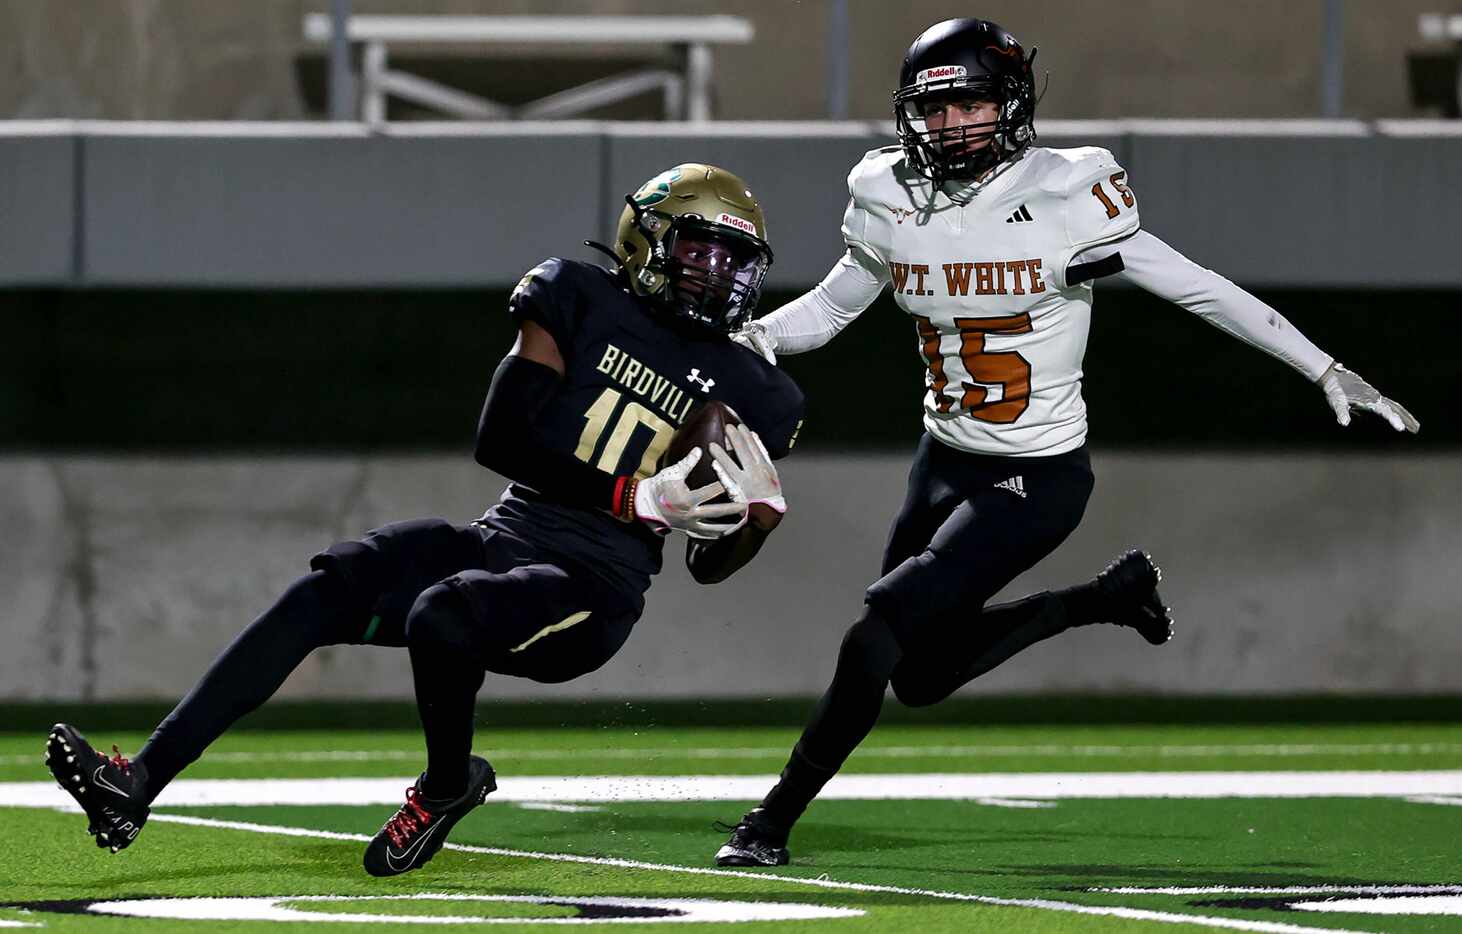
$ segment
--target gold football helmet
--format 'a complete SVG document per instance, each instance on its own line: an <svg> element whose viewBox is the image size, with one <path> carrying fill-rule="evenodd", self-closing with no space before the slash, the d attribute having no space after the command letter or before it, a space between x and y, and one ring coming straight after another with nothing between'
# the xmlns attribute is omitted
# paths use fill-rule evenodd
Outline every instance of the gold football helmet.
<svg viewBox="0 0 1462 934"><path fill-rule="evenodd" d="M713 164L685 163L659 173L628 196L617 227L613 251L625 269L632 289L669 313L722 333L734 332L750 320L773 255L767 242L763 210L740 177Z"/></svg>

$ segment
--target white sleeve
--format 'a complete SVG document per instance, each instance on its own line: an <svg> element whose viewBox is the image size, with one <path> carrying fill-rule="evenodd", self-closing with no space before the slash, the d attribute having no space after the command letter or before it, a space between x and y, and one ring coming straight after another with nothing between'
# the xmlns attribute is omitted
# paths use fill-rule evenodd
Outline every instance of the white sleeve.
<svg viewBox="0 0 1462 934"><path fill-rule="evenodd" d="M1121 241L1085 251L1079 256L1082 262L1101 259L1119 252L1123 268L1117 275L1153 294L1176 303L1233 336L1280 359L1312 381L1318 381L1334 359L1311 342L1279 312L1224 277L1193 262L1161 240L1142 230Z"/></svg>
<svg viewBox="0 0 1462 934"><path fill-rule="evenodd" d="M823 345L861 314L877 297L885 285L885 279L869 269L851 247L816 287L759 320L776 340L775 348L778 353L795 354L815 349Z"/></svg>

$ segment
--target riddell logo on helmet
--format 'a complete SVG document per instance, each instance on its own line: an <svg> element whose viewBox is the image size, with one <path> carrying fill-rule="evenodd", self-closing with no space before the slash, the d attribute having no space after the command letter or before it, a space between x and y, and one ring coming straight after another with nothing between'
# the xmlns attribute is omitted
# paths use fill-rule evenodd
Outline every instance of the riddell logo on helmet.
<svg viewBox="0 0 1462 934"><path fill-rule="evenodd" d="M921 84L933 81L968 77L967 69L961 65L950 65L946 66L939 66L922 70L915 75L916 82Z"/></svg>
<svg viewBox="0 0 1462 934"><path fill-rule="evenodd" d="M750 221L722 212L717 219L718 223L725 225L730 226L754 236L758 235L755 224Z"/></svg>

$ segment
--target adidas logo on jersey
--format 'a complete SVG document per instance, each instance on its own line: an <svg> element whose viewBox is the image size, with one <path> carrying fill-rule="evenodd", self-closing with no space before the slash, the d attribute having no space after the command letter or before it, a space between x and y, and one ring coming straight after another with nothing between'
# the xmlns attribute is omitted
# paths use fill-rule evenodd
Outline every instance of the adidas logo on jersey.
<svg viewBox="0 0 1462 934"><path fill-rule="evenodd" d="M1015 223L1028 222L1034 220L1026 205L1022 204L1010 217L1006 219L1005 223Z"/></svg>
<svg viewBox="0 0 1462 934"><path fill-rule="evenodd" d="M1022 475L1018 475L1004 481L994 484L994 488L1004 489L1016 494L1022 499L1027 498L1027 494L1024 488Z"/></svg>

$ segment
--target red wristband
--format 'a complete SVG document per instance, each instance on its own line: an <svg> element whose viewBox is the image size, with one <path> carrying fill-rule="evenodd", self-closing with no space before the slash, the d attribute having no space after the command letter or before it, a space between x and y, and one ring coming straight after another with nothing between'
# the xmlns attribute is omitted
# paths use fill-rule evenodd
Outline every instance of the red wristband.
<svg viewBox="0 0 1462 934"><path fill-rule="evenodd" d="M617 520L624 522L632 522L634 518L634 501L637 482L634 478L621 476L616 478L611 507L611 511Z"/></svg>

